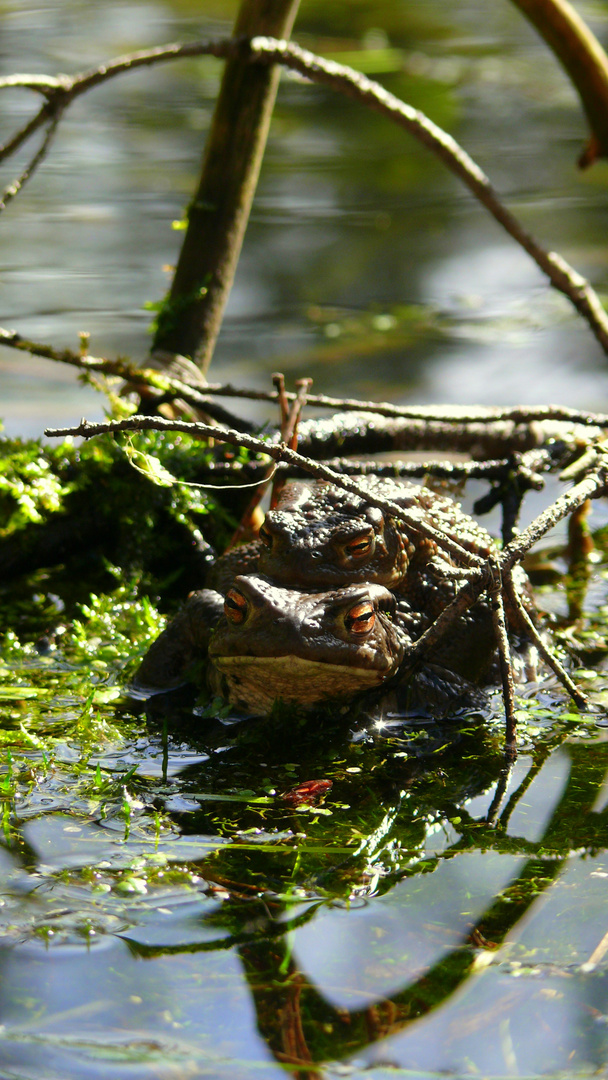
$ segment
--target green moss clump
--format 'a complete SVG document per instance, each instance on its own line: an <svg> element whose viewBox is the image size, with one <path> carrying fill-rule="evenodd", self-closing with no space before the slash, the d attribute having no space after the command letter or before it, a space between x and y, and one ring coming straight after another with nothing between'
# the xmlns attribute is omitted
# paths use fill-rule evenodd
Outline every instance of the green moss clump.
<svg viewBox="0 0 608 1080"><path fill-rule="evenodd" d="M57 446L44 446L38 441L0 440L0 576L3 598L0 631L10 628L27 637L47 632L54 623L72 615L77 604L85 602L90 593L102 594L116 589L116 580L138 579L140 595L160 596L165 607L182 598L192 589L202 587L215 549L221 550L235 525L243 497L229 488L223 505L203 487L189 486L207 482L222 452L212 449L185 434L150 433L88 441L79 447L69 440Z"/></svg>

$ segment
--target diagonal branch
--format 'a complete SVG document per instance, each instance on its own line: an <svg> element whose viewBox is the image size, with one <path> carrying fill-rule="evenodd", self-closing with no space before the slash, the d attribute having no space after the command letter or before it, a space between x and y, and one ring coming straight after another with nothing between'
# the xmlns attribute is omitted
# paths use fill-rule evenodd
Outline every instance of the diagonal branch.
<svg viewBox="0 0 608 1080"><path fill-rule="evenodd" d="M552 527L579 507L588 499L595 498L606 493L608 474L608 456L605 451L598 451L598 458L594 471L590 472L577 484L572 489L561 496L503 549L500 557L501 573L511 570L516 563L520 562L533 545L545 535Z"/></svg>
<svg viewBox="0 0 608 1080"><path fill-rule="evenodd" d="M548 649L523 604L514 584L512 574L509 570L502 574L503 585L508 599L525 633L532 641L542 658L552 670L579 708L586 709L589 703L587 698L572 680L555 655Z"/></svg>
<svg viewBox="0 0 608 1080"><path fill-rule="evenodd" d="M0 212L4 211L9 202L15 197L34 173L46 156L61 117L62 109L59 105L54 111L41 146L34 155L19 177L14 180L4 191L0 198Z"/></svg>
<svg viewBox="0 0 608 1080"><path fill-rule="evenodd" d="M183 431L193 435L211 437L217 442L226 442L267 455L277 462L283 461L359 496L388 515L402 521L416 534L430 539L447 552L461 565L479 568L485 567L485 560L462 547L444 532L429 525L414 514L390 500L382 499L347 477L343 476L319 462L315 462L284 445L277 445L238 431L215 427L199 422L171 421L156 417L134 416L127 419L94 423L83 419L78 427L45 430L45 434L50 437L80 436L88 439L97 435L125 431L159 430Z"/></svg>
<svg viewBox="0 0 608 1080"><path fill-rule="evenodd" d="M350 68L322 58L292 43L271 41L265 38L256 38L251 41L252 54L283 63L314 81L324 83L344 93L396 122L436 154L443 162L468 188L502 226L529 254L557 290L565 294L588 323L603 349L608 353L608 316L592 286L557 253L546 251L527 231L501 201L484 172L455 140L418 110L406 104L375 82Z"/></svg>

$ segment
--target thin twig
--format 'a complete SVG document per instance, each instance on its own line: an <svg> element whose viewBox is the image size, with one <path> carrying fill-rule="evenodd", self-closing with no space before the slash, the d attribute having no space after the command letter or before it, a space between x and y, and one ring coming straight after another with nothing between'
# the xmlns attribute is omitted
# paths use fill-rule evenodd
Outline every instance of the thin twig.
<svg viewBox="0 0 608 1080"><path fill-rule="evenodd" d="M0 198L0 212L4 211L7 205L19 192L34 173L47 154L61 116L62 108L57 108L52 116L43 141L40 147L19 177L14 180L4 191Z"/></svg>
<svg viewBox="0 0 608 1080"><path fill-rule="evenodd" d="M0 328L0 346L6 346L57 362L61 362L88 372L93 372L126 380L128 384L148 386L158 391L168 399L179 398L204 412L217 422L245 431L254 431L254 425L239 417L215 402L210 402L205 392L154 368L141 369L119 358L111 360L82 354L69 349L59 350L49 345L34 342L24 338L16 332Z"/></svg>
<svg viewBox="0 0 608 1080"><path fill-rule="evenodd" d="M288 399L286 393L284 375L280 372L276 372L272 374L272 381L275 388L275 398L278 402L280 411L280 421L281 433L283 431L288 419L289 411ZM282 437L281 441L286 442L287 440Z"/></svg>
<svg viewBox="0 0 608 1080"><path fill-rule="evenodd" d="M307 405L323 408L370 412L386 417L459 424L488 424L510 422L517 424L550 422L575 424L593 428L608 427L608 414L586 412L556 405L540 406L488 407L402 406L389 403L307 394ZM25 338L16 331L0 327L0 344L57 362L119 378L132 379L158 386L168 392L175 386L175 394L185 398L186 393L192 394L192 404L202 404L201 391L186 383L167 376L155 369L140 368L120 358L113 359L90 356L68 349L60 350L48 344L36 342ZM230 384L205 383L203 396L221 396L276 403L279 392L234 387ZM284 389L285 401L295 401L297 393Z"/></svg>
<svg viewBox="0 0 608 1080"><path fill-rule="evenodd" d="M281 405L283 418L281 429L281 441L293 450L297 450L298 442L298 426L302 412L307 400L307 395L313 381L311 378L304 378L296 381L297 390L296 395L286 416ZM286 481L285 472L279 472L275 471L270 502L270 510L275 509Z"/></svg>
<svg viewBox="0 0 608 1080"><path fill-rule="evenodd" d="M503 204L483 171L454 139L417 110L401 101L377 83L350 68L322 58L290 42L273 42L267 38L255 38L250 43L251 51L268 61L281 62L312 80L331 86L396 122L436 154L450 170L461 180L507 232L523 247L549 279L552 285L566 296L588 323L604 351L608 353L608 316L590 283L555 252L547 252L527 231Z"/></svg>
<svg viewBox="0 0 608 1080"><path fill-rule="evenodd" d="M516 755L516 728L514 684L509 641L507 632L502 593L502 580L498 552L490 554L489 562L491 573L491 582L489 590L493 626L495 639L498 650L503 699L505 707L506 728L505 733L505 748L507 756L512 760Z"/></svg>
<svg viewBox="0 0 608 1080"><path fill-rule="evenodd" d="M40 108L36 114L18 130L14 134L6 143L0 145L0 163L5 159L18 151L21 147L45 122L51 118L55 110L54 106L48 99Z"/></svg>
<svg viewBox="0 0 608 1080"><path fill-rule="evenodd" d="M238 526L227 544L225 551L229 552L242 541L245 535L252 532L252 523L254 515L266 491L271 480L277 475L277 463L273 462L265 467L264 474L259 480L256 490L252 496L242 516ZM291 447L294 432L299 414L299 407L297 401L293 403L291 411L285 393L285 382L283 374L276 372L271 376L277 392L280 411L280 443ZM271 501L271 509L276 504L275 495L275 486L273 485Z"/></svg>
<svg viewBox="0 0 608 1080"><path fill-rule="evenodd" d="M428 654L439 642L454 622L472 606L486 587L490 578L490 574L486 563L482 569L471 569L468 573L468 580L457 592L454 598L415 643L407 648L404 657L403 664L405 668L413 667L425 658Z"/></svg>
<svg viewBox="0 0 608 1080"><path fill-rule="evenodd" d="M515 586L511 571L505 571L502 576L503 587L516 616L520 620L523 630L536 647L541 657L554 673L579 708L586 709L589 704L588 699L572 680L558 659L547 647L527 611Z"/></svg>
<svg viewBox="0 0 608 1080"><path fill-rule="evenodd" d="M595 471L589 474L569 491L561 496L503 549L500 558L501 571L503 574L521 561L530 548L561 520L582 504L589 498L593 498L605 493L607 480L608 458L605 452L598 452L598 461Z"/></svg>
<svg viewBox="0 0 608 1080"><path fill-rule="evenodd" d="M20 148L29 137L42 126L59 102L64 109L75 99L90 89L126 72L176 59L206 55L212 55L224 59L238 51L239 45L231 39L181 44L177 43L157 48L139 51L116 59L89 71L72 76L62 75L55 78L35 75L15 75L0 79L0 89L21 87L43 93L47 100L35 116L6 143L0 147L0 162Z"/></svg>
<svg viewBox="0 0 608 1080"><path fill-rule="evenodd" d="M390 477L409 477L415 479L423 479L430 475L436 479L453 480L486 479L490 481L501 481L511 474L522 475L529 480L535 490L541 490L544 484L540 469L549 470L553 463L553 457L550 450L540 448L520 455L513 455L500 459L481 461L452 461L440 459L427 459L423 461L396 461L358 460L350 458L332 458L326 460L327 466L348 475L370 475Z"/></svg>
<svg viewBox="0 0 608 1080"><path fill-rule="evenodd" d="M197 437L204 436L211 437L217 442L227 442L267 455L277 461L284 461L359 496L388 515L402 521L416 534L432 540L451 555L459 565L482 568L485 564L485 560L462 547L446 534L392 501L383 499L368 491L351 479L333 471L320 462L316 462L285 446L274 444L235 430L214 427L200 422L172 421L157 417L134 416L123 420L91 423L84 418L78 427L45 430L45 434L50 437L78 436L88 438L98 435L126 431L160 430L171 431L183 431Z"/></svg>

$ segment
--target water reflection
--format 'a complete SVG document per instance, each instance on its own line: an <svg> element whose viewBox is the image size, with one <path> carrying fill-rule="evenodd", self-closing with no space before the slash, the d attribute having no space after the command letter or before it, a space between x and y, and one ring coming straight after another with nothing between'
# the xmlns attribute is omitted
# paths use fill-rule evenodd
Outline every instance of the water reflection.
<svg viewBox="0 0 608 1080"><path fill-rule="evenodd" d="M325 768L334 776L334 788L323 806L301 813L274 799L258 802L234 795L248 759L247 776L286 777L285 748L242 735L223 749L215 736L207 741L208 760L185 762L179 788L184 805L173 815L182 832L153 844L147 834L60 815L23 824L20 841L2 853L9 897L21 893L22 912L4 921L0 989L2 1063L20 1076L50 1076L122 1076L127 1063L135 1075L188 1076L210 1068L215 1076L273 1076L277 1067L291 1067L295 1076L322 1076L332 1062L348 1064L351 1072L384 1067L497 1074L567 1069L574 1054L588 1067L601 1068L606 1055L603 955L597 948L604 931L606 810L595 799L608 773L608 742L571 742L556 734L518 773L504 771L500 755L479 754L480 729L468 728L454 745L433 744L429 755L411 734L374 747L331 740ZM162 862L162 872L141 894L91 891L91 881L111 881L116 869L132 867L144 853ZM305 740L295 747L304 772L313 756Z"/></svg>

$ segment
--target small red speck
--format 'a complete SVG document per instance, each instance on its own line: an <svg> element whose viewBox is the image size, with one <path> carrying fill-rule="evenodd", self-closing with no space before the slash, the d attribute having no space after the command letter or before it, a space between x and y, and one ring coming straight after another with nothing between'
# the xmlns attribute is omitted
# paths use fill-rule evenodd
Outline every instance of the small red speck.
<svg viewBox="0 0 608 1080"><path fill-rule="evenodd" d="M312 804L321 799L332 787L334 783L330 780L312 780L301 783L281 796L282 800L293 806L297 806L305 804Z"/></svg>

